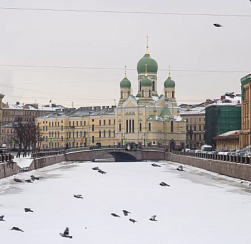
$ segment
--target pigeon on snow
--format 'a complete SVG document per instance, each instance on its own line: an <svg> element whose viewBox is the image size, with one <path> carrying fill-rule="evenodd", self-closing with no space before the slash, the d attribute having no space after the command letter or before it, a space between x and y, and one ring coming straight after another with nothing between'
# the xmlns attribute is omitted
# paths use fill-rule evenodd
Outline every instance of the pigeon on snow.
<svg viewBox="0 0 251 244"><path fill-rule="evenodd" d="M167 184L168 183L162 182L159 184L162 186L171 186Z"/></svg>
<svg viewBox="0 0 251 244"><path fill-rule="evenodd" d="M10 230L14 230L24 232L24 231L17 227L14 227Z"/></svg>
<svg viewBox="0 0 251 244"><path fill-rule="evenodd" d="M216 27L221 27L223 26L217 23L214 23L216 24L212 24Z"/></svg>
<svg viewBox="0 0 251 244"><path fill-rule="evenodd" d="M79 194L75 195L74 196L74 197L79 199L83 199L83 196Z"/></svg>
<svg viewBox="0 0 251 244"><path fill-rule="evenodd" d="M72 236L69 236L69 229L67 226L64 232L65 233L60 233L61 236L67 238L72 238Z"/></svg>
<svg viewBox="0 0 251 244"><path fill-rule="evenodd" d="M124 216L128 216L128 215L130 212L126 210L122 210L124 214Z"/></svg>
<svg viewBox="0 0 251 244"><path fill-rule="evenodd" d="M158 221L156 219L156 215L153 215L150 219L150 221Z"/></svg>
<svg viewBox="0 0 251 244"><path fill-rule="evenodd" d="M6 221L4 219L4 215L0 216L0 221Z"/></svg>
<svg viewBox="0 0 251 244"><path fill-rule="evenodd" d="M120 219L120 216L114 213L111 213L111 215L115 217L119 217Z"/></svg>
<svg viewBox="0 0 251 244"><path fill-rule="evenodd" d="M130 218L129 221L131 221L133 223L138 222L135 220Z"/></svg>
<svg viewBox="0 0 251 244"><path fill-rule="evenodd" d="M24 208L25 212L32 212L34 211L29 208Z"/></svg>

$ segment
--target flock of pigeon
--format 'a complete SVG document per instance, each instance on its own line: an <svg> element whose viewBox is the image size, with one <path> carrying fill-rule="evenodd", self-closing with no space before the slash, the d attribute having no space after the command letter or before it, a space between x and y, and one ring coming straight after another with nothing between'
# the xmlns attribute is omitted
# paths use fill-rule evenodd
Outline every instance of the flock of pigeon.
<svg viewBox="0 0 251 244"><path fill-rule="evenodd" d="M92 168L92 169L102 174L106 174L107 173L102 170L98 168L100 167L96 167ZM124 215L125 216L129 216L127 215L131 213L132 212L130 212L126 210L122 210ZM157 221L156 216L157 215L154 215L148 220L153 221ZM170 188L170 185L164 182L162 182L158 185L163 186L169 186ZM181 165L176 169L179 171L184 171L183 166ZM114 213L111 213L112 216L117 218L121 218L118 214ZM150 164L154 167L161 167L161 165L154 163ZM133 223L139 222L134 219L130 218L129 218L129 221ZM76 196L74 195L74 197L78 197Z"/></svg>
<svg viewBox="0 0 251 244"><path fill-rule="evenodd" d="M65 230L63 233L58 233L63 237L72 239L73 237L69 235L69 229L67 226ZM33 181L41 179L38 177L36 177L33 175L30 176L31 179L26 179L25 182L29 183L33 183ZM97 167L92 168L92 169L102 174L106 174L108 172L106 172ZM19 232L24 232L23 230L18 227L14 226L9 230L21 231ZM74 194L73 196L78 199L83 199L83 196L80 194ZM132 213L126 210L122 210L124 215L125 216L127 216ZM153 221L157 221L156 216L157 215L153 215L149 220L155 222ZM23 181L22 180L18 178L14 178L14 181L19 183L23 183ZM169 186L170 188L170 185L164 182L162 182L158 185L163 186ZM184 171L183 166L181 165L176 169L179 171ZM33 210L29 208L24 208L24 211L27 212L33 212ZM118 214L114 213L111 213L112 216L117 218L121 218ZM154 167L161 167L161 165L154 163L150 164ZM139 222L132 218L129 218L129 221L133 223ZM4 216L5 215L1 215L0 217L0 221L5 221Z"/></svg>

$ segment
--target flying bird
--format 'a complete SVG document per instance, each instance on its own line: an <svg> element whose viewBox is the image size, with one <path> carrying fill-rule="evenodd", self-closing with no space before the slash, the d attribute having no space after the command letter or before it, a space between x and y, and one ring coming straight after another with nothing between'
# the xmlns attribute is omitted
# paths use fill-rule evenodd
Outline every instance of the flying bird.
<svg viewBox="0 0 251 244"><path fill-rule="evenodd" d="M17 227L11 227L13 228L10 230L14 230L24 232L24 231Z"/></svg>
<svg viewBox="0 0 251 244"><path fill-rule="evenodd" d="M156 215L153 215L150 219L150 221L158 221L156 219Z"/></svg>
<svg viewBox="0 0 251 244"><path fill-rule="evenodd" d="M14 178L14 181L17 182L22 182L22 180L17 178Z"/></svg>
<svg viewBox="0 0 251 244"><path fill-rule="evenodd" d="M216 27L221 27L223 26L217 23L214 23L216 24L212 24Z"/></svg>
<svg viewBox="0 0 251 244"><path fill-rule="evenodd" d="M124 216L128 216L128 215L130 212L126 210L122 210L124 214Z"/></svg>
<svg viewBox="0 0 251 244"><path fill-rule="evenodd" d="M159 184L162 186L171 186L167 184L168 183L162 182Z"/></svg>
<svg viewBox="0 0 251 244"><path fill-rule="evenodd" d="M129 221L131 221L133 223L138 222L135 220L130 218Z"/></svg>
<svg viewBox="0 0 251 244"><path fill-rule="evenodd" d="M6 221L4 219L4 215L0 216L0 221Z"/></svg>
<svg viewBox="0 0 251 244"><path fill-rule="evenodd" d="M73 196L76 198L83 199L83 196L79 194Z"/></svg>
<svg viewBox="0 0 251 244"><path fill-rule="evenodd" d="M119 217L120 219L120 216L114 213L111 213L111 215L115 217Z"/></svg>
<svg viewBox="0 0 251 244"><path fill-rule="evenodd" d="M34 211L29 208L24 208L25 212L32 212Z"/></svg>
<svg viewBox="0 0 251 244"><path fill-rule="evenodd" d="M94 167L91 169L96 170L100 170L99 167Z"/></svg>
<svg viewBox="0 0 251 244"><path fill-rule="evenodd" d="M151 164L153 167L161 167L161 166L155 163Z"/></svg>
<svg viewBox="0 0 251 244"><path fill-rule="evenodd" d="M72 236L69 236L69 229L67 226L64 232L65 233L60 233L61 236L67 238L72 238Z"/></svg>

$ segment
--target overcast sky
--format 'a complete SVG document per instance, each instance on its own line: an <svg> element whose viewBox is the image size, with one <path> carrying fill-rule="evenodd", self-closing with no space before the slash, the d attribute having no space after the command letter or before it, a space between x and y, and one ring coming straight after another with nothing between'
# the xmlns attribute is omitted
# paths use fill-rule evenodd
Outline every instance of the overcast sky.
<svg viewBox="0 0 251 244"><path fill-rule="evenodd" d="M163 93L163 84L168 75L168 66L171 65L171 75L176 84L176 96L179 104L186 102L195 103L203 102L207 98L216 98L228 91L240 93L240 78L251 72L251 17L230 17L175 15L98 13L7 10L0 9L0 75L1 93L5 94L4 102L15 103L14 102L48 104L50 98L53 103L71 106L73 101L75 107L97 105L114 105L114 98L118 104L119 96L119 84L124 76L124 65L128 67L127 76L132 83L133 95L137 95L137 62L146 52L146 35L149 35L149 50L151 57L157 61L159 66L158 79L158 94ZM133 11L191 13L202 14L207 13L222 14L251 15L251 2L247 0L144 0L95 0L91 1L75 0L0 0L0 7L41 8L91 10ZM12 67L7 65L34 66L54 66L83 67L79 68ZM220 28L214 27L213 23L219 23L224 26ZM94 69L85 69L89 67Z"/></svg>

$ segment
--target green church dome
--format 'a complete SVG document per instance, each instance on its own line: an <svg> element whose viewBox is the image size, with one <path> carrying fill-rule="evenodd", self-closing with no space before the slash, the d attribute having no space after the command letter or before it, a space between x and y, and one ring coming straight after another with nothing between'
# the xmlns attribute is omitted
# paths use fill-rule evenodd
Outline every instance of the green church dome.
<svg viewBox="0 0 251 244"><path fill-rule="evenodd" d="M174 88L175 86L175 82L171 79L170 75L168 78L164 83L164 87L167 88Z"/></svg>
<svg viewBox="0 0 251 244"><path fill-rule="evenodd" d="M131 82L127 79L126 75L125 77L120 83L120 88L131 88Z"/></svg>
<svg viewBox="0 0 251 244"><path fill-rule="evenodd" d="M152 83L151 78L150 80L148 76L145 76L141 81L141 87L151 87L152 85Z"/></svg>
<svg viewBox="0 0 251 244"><path fill-rule="evenodd" d="M137 68L138 73L145 73L145 66L147 63L147 69L149 73L157 73L158 69L158 65L156 61L155 60L151 58L149 53L146 53L143 58L142 58L138 61Z"/></svg>

